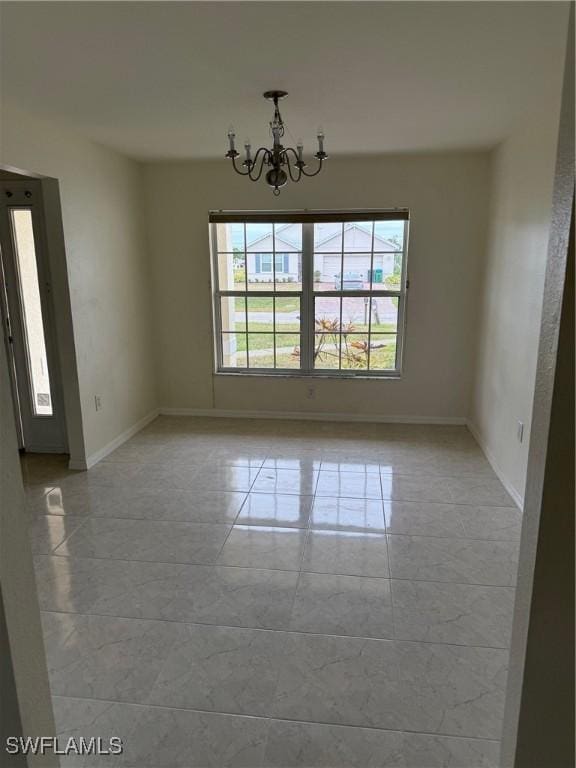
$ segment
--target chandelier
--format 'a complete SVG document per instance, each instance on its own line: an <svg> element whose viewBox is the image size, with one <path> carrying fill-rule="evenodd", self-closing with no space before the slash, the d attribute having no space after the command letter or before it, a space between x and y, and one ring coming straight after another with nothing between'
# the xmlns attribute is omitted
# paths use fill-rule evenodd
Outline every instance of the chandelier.
<svg viewBox="0 0 576 768"><path fill-rule="evenodd" d="M284 147L281 142L285 132L285 126L279 110L278 101L288 96L287 92L279 90L271 90L264 93L264 98L274 103L274 115L270 125L270 129L273 140L273 148L260 147L252 156L252 148L248 139L244 144L245 158L239 169L236 161L240 154L235 147L235 134L233 126L228 130L229 149L225 157L231 159L235 172L243 176L247 176L251 181L257 181L261 178L264 168L268 169L265 175L266 182L273 190L274 195L280 195L280 188L286 184L289 178L293 182L299 182L303 176L310 177L316 176L321 170L323 162L329 157L324 151L324 133L320 127L317 132L318 150L314 156L318 161L318 167L313 171L306 170L308 166L303 159L303 141L298 140L296 149L289 147Z"/></svg>

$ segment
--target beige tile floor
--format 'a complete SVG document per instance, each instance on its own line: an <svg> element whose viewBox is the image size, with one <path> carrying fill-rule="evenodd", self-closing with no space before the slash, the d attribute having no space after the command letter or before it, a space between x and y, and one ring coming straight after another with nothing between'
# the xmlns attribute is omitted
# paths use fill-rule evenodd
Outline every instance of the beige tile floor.
<svg viewBox="0 0 576 768"><path fill-rule="evenodd" d="M71 758L64 766L131 766L135 768L181 768L228 766L252 768L384 768L482 768L496 765L502 716L521 516L464 427L340 424L161 417L87 473L66 471L63 457L27 456L23 465L49 669L59 732L64 736L121 736L126 750L119 758Z"/></svg>

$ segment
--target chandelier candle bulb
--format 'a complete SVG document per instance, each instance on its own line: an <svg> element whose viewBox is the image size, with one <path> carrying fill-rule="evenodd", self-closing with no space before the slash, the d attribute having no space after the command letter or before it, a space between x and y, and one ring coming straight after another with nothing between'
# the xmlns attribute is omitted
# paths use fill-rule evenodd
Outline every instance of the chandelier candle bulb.
<svg viewBox="0 0 576 768"><path fill-rule="evenodd" d="M235 150L235 134L234 127L232 126L231 125L228 131L229 147L230 152L234 152Z"/></svg>
<svg viewBox="0 0 576 768"><path fill-rule="evenodd" d="M235 162L239 155L234 146L235 133L232 125L228 132L228 136L230 144L229 149L225 156L232 161L234 171L240 175L246 176L252 181L256 182L262 177L265 168L267 169L264 177L268 185L272 188L274 195L280 194L280 190L289 180L295 183L299 182L303 176L310 177L318 175L322 169L323 163L328 157L324 150L324 131L319 127L318 134L319 149L315 156L318 162L317 168L312 171L306 171L307 166L303 158L303 139L298 139L296 148L283 146L282 141L285 134L285 125L277 102L288 95L285 91L273 90L264 92L264 98L274 103L274 112L273 117L269 124L273 142L272 148L260 146L252 156L250 140L246 139L244 145L246 153L246 160L241 163Z"/></svg>

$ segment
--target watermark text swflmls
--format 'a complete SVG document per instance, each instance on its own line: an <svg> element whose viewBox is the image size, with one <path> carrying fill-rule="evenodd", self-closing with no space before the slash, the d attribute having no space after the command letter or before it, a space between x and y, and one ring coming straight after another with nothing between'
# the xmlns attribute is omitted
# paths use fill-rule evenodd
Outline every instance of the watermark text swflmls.
<svg viewBox="0 0 576 768"><path fill-rule="evenodd" d="M70 737L66 738L56 737L14 737L6 738L6 753L13 755L21 754L26 755L43 755L47 754L68 755L118 755L123 753L123 742L119 737L113 736L108 738L96 737Z"/></svg>

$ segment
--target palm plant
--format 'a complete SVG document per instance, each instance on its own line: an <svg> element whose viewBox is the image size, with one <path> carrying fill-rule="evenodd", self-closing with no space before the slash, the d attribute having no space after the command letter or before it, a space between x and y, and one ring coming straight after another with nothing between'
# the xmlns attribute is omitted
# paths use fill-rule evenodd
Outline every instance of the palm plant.
<svg viewBox="0 0 576 768"><path fill-rule="evenodd" d="M332 358L340 362L341 367L350 368L365 368L367 363L369 342L361 340L356 340L349 335L356 332L356 328L352 322L342 323L337 319L323 317L315 319L314 363L328 363ZM300 358L300 349L296 348L292 354L296 357ZM341 338L340 349L338 343Z"/></svg>

